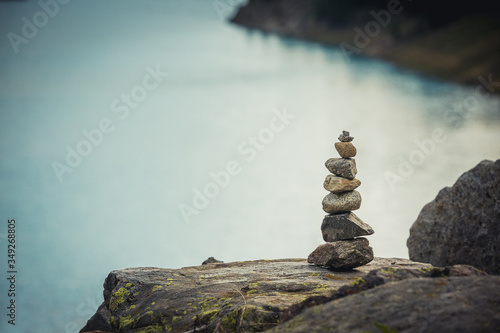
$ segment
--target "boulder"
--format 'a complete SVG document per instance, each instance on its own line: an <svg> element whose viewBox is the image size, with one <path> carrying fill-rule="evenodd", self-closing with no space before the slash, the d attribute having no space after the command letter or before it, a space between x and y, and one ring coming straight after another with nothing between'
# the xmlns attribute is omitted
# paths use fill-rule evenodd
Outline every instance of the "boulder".
<svg viewBox="0 0 500 333"><path fill-rule="evenodd" d="M374 232L372 228L361 220L354 213L350 212L349 213L345 213L333 215L326 215L321 226L323 238L326 242L333 242L333 241L349 239L373 234Z"/></svg>
<svg viewBox="0 0 500 333"><path fill-rule="evenodd" d="M407 244L409 251L409 258L415 261L427 262L437 266L443 266L457 264L468 264L494 274L500 274L500 159L495 162L485 160L469 171L460 176L452 188L448 187L441 190L435 199L424 207L410 230L410 234Z"/></svg>
<svg viewBox="0 0 500 333"><path fill-rule="evenodd" d="M104 304L99 310L99 316L93 316L81 332L112 329L109 332L163 332L167 331L180 332L213 332L217 329L221 332L235 332L239 331L260 332L278 325L285 310L307 299L317 297L327 297L344 286L349 286L372 270L383 269L413 268L417 269L428 268L429 264L415 263L405 259L387 258L377 258L368 264L349 271L334 272L320 267L308 264L305 259L262 260L242 262L220 263L175 269L149 268L130 268L113 271L107 277L104 284ZM102 325L102 317L108 324ZM98 317L98 322L92 322Z"/></svg>
<svg viewBox="0 0 500 333"><path fill-rule="evenodd" d="M369 241L365 238L355 238L357 239L335 241L319 245L308 257L308 262L316 265L339 270L343 270L352 269L366 264L373 260L373 250L369 245Z"/></svg>

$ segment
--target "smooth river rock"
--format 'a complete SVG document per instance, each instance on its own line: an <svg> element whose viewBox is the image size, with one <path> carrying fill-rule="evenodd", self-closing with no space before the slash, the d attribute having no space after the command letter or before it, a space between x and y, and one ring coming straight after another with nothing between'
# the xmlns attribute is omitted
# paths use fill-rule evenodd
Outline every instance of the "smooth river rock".
<svg viewBox="0 0 500 333"><path fill-rule="evenodd" d="M469 171L460 176L452 188L448 187L441 190L435 199L424 207L410 230L410 235L407 242L410 260L428 262L434 265L443 266L457 264L468 264L493 274L500 274L500 159L494 162L485 160Z"/></svg>
<svg viewBox="0 0 500 333"><path fill-rule="evenodd" d="M357 238L350 240L343 240L322 244L315 249L308 257L308 262L320 266L336 269L350 269L365 265L374 259L373 252L366 238Z"/></svg>
<svg viewBox="0 0 500 333"><path fill-rule="evenodd" d="M323 239L327 242L331 242L339 240L344 240L373 234L374 232L372 228L361 220L354 213L350 212L348 213L329 215L325 216L321 228Z"/></svg>
<svg viewBox="0 0 500 333"><path fill-rule="evenodd" d="M346 178L350 179L354 179L357 173L356 164L354 159L334 158L329 158L325 163L325 165L329 171L335 175Z"/></svg>
<svg viewBox="0 0 500 333"><path fill-rule="evenodd" d="M322 203L324 211L329 214L341 213L342 212L347 212L359 209L362 201L360 193L357 191L352 191L338 194L330 193L324 198Z"/></svg>
<svg viewBox="0 0 500 333"><path fill-rule="evenodd" d="M357 151L355 147L352 143L348 142L337 142L334 144L337 151L342 158L350 158L356 156Z"/></svg>
<svg viewBox="0 0 500 333"><path fill-rule="evenodd" d="M328 175L325 180L323 184L324 188L328 191L335 193L339 193L351 191L355 189L361 185L361 182L357 179L349 179L332 175Z"/></svg>

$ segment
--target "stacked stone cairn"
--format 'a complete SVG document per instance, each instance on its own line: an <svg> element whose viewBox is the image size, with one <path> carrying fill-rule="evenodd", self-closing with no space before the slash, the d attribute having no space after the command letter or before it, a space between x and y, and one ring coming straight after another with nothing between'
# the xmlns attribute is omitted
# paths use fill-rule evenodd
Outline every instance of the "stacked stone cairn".
<svg viewBox="0 0 500 333"><path fill-rule="evenodd" d="M354 190L362 184L358 179L354 179L357 173L354 157L358 151L351 142L354 138L346 130L339 137L339 142L335 142L335 147L341 158L331 158L324 164L332 174L328 175L324 182L324 188L330 192L323 200L323 210L327 213L321 226L322 236L326 243L319 246L308 256L308 263L332 269L345 270L352 269L366 264L373 260L373 251L367 239L361 236L369 235L374 233L371 227L356 216L352 211L360 208L361 202L360 192Z"/></svg>

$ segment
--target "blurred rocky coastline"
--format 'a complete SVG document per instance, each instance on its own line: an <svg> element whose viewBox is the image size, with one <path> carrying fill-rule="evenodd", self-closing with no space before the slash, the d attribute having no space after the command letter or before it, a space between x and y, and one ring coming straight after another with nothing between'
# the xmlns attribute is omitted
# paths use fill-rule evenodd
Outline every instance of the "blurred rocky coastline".
<svg viewBox="0 0 500 333"><path fill-rule="evenodd" d="M448 0L438 2L424 1L335 0L250 0L241 7L231 21L236 24L290 37L333 45L340 47L346 61L358 56L377 57L414 71L437 78L462 84L482 86L483 93L499 94L500 86L500 3L482 0L472 3L455 2Z"/></svg>

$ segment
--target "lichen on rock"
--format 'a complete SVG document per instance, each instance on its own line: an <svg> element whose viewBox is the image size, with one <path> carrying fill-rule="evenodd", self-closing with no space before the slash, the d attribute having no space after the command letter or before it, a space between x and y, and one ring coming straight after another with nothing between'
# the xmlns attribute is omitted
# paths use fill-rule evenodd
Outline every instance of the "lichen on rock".
<svg viewBox="0 0 500 333"><path fill-rule="evenodd" d="M353 271L335 272L309 264L303 259L261 260L244 262L222 263L176 269L148 268L131 268L114 271L109 274L104 283L105 302L80 332L89 332L99 330L107 332L190 332L196 327L198 331L213 332L217 329L226 332L260 332L274 327L280 324L284 313L292 306L316 298L326 298L339 289L366 275L371 270L386 267L406 267L425 268L427 264L414 263L403 259L389 259L377 258L370 263Z"/></svg>

